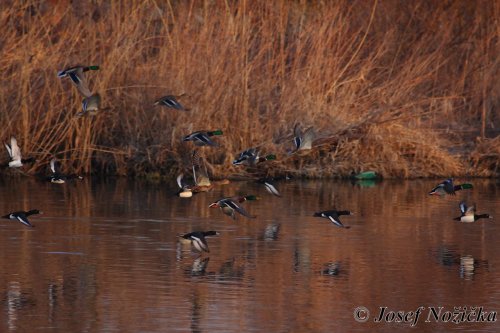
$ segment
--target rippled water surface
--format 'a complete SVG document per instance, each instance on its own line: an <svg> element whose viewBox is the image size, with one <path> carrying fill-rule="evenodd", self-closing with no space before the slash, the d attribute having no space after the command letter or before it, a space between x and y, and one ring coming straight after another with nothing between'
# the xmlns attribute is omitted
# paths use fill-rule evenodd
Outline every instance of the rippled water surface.
<svg viewBox="0 0 500 333"><path fill-rule="evenodd" d="M483 306L485 311L500 311L500 184L494 180L471 180L475 189L442 199L426 195L437 181L389 181L355 184L348 182L293 180L277 184L283 198L270 196L261 185L250 182L233 183L187 199L177 198L172 184L152 184L122 179L102 181L89 181L60 185L21 179L0 181L0 216L16 210L40 209L44 214L31 217L34 229L6 219L0 219L0 332L301 332L406 331L410 324L373 322L381 307L387 307L387 311L414 311L420 306L426 307L416 326L419 332L452 330L499 331L499 323L426 323L429 306L443 306L445 311L457 306ZM240 216L234 221L207 205L221 197L237 194L257 194L261 200L242 204L250 213L259 216L252 220ZM176 235L194 230L218 230L221 236L209 238L210 253L199 258L177 246ZM458 203L461 199L478 203L478 211L491 213L496 218L471 224L460 224L451 219L459 215ZM353 210L354 216L342 216L342 220L350 229L337 228L325 219L311 217L315 211L334 208ZM354 321L353 310L364 305L371 313L367 323Z"/></svg>

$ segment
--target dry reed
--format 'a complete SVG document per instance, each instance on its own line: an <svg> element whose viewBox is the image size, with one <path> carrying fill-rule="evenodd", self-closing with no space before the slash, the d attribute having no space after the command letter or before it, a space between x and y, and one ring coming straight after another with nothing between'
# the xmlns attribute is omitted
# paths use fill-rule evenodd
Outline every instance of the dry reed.
<svg viewBox="0 0 500 333"><path fill-rule="evenodd" d="M273 174L288 173L313 177L345 176L354 171L373 169L387 177L412 177L462 175L498 175L498 166L484 173L482 154L489 157L489 149L498 149L498 140L489 148L478 148L471 158L463 148L470 140L466 137L447 134L469 129L479 134L483 123L487 133L498 128L499 74L498 41L500 6L498 1L455 1L451 2L419 1L336 1L320 3L301 1L114 1L72 2L68 0L28 1L3 1L0 5L0 23L3 28L0 37L2 84L0 88L0 120L3 141L13 134L17 137L25 154L36 155L38 161L28 172L45 171L51 156L57 155L66 167L78 172L129 175L159 174L168 176L183 168L192 146L180 141L184 135L199 129L223 129L222 149L203 148L213 174L219 177L242 172L230 164L236 154L246 148L259 145L264 151L277 153L278 161L268 164L266 171ZM81 98L68 81L56 78L57 71L76 64L101 65L101 71L86 73L92 89L103 95L103 106L110 108L97 117L80 119L73 116L80 110ZM296 156L286 155L286 145L291 143L292 128L295 122L314 127L320 135L315 149ZM153 101L161 95L187 93L180 101L192 110L185 113L153 106ZM456 147L461 154L451 152L450 147Z"/></svg>

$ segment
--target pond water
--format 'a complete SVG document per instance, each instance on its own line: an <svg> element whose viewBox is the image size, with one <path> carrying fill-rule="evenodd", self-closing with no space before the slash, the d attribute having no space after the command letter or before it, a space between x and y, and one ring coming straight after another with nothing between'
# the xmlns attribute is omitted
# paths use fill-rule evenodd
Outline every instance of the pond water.
<svg viewBox="0 0 500 333"><path fill-rule="evenodd" d="M43 214L29 217L35 229L14 221L0 218L0 332L346 332L367 331L388 332L409 330L411 323L375 322L382 306L386 311L412 311L424 307L416 325L418 332L457 330L474 332L499 330L499 323L447 323L429 318L430 307L443 307L443 313L458 307L482 307L485 312L500 311L500 183L496 180L472 179L474 189L443 198L429 196L427 192L439 181L431 180L366 182L358 184L347 181L309 181L293 180L277 183L283 198L271 196L262 185L251 182L232 183L188 199L176 198L174 184L154 184L123 179L95 180L59 185L28 179L2 179L0 183L0 216L16 210L41 209ZM256 194L261 200L241 204L257 219L238 218L234 221L217 209L208 208L210 203L222 197L238 194ZM195 230L217 230L221 235L208 239L210 253L199 257L178 247L176 235ZM463 199L478 203L478 211L492 214L496 218L468 224L453 221L459 214L458 202ZM334 208L352 210L355 216L342 216L342 222L351 229L338 228L325 219L312 217L314 211ZM371 312L367 322L354 321L353 310L362 305Z"/></svg>

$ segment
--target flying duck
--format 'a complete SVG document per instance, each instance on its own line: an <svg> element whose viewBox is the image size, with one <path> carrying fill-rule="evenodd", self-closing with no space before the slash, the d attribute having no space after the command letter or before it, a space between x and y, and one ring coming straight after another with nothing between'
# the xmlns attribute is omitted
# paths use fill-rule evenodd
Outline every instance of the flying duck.
<svg viewBox="0 0 500 333"><path fill-rule="evenodd" d="M69 77L75 85L79 91L84 97L88 97L92 95L88 87L87 81L83 73L92 70L99 70L99 66L74 66L76 67L71 67L57 73L59 78Z"/></svg>
<svg viewBox="0 0 500 333"><path fill-rule="evenodd" d="M231 163L234 165L244 165L253 166L259 163L269 160L275 160L277 155L271 154L264 156L259 156L259 152L258 148L250 148L240 153L238 157Z"/></svg>
<svg viewBox="0 0 500 333"><path fill-rule="evenodd" d="M209 138L212 136L219 135L223 134L222 130L218 129L219 130L211 131L197 131L192 133L188 135L183 138L183 141L191 141L197 146L218 146L220 145Z"/></svg>
<svg viewBox="0 0 500 333"><path fill-rule="evenodd" d="M322 211L314 213L313 217L320 217L329 219L332 223L338 227L345 228L347 229L351 227L349 226L344 226L341 222L339 218L339 216L344 215L354 215L349 211L345 210L345 211L330 210L328 211Z"/></svg>
<svg viewBox="0 0 500 333"><path fill-rule="evenodd" d="M298 152L296 151L303 150L308 150L312 149L312 144L315 138L315 134L313 128L311 127L307 129L303 132L300 129L298 124L296 124L294 128L294 139L293 137L294 149L288 153L291 154Z"/></svg>
<svg viewBox="0 0 500 333"><path fill-rule="evenodd" d="M48 177L48 180L52 183L61 184L65 184L66 180L77 179L83 179L83 177L75 174L64 175L66 174L61 173L60 168L60 164L57 160L57 159L53 158L50 162L50 170L51 168L52 175Z"/></svg>
<svg viewBox="0 0 500 333"><path fill-rule="evenodd" d="M29 222L28 217L28 216L36 214L41 214L40 210L34 209L36 210L24 211L19 211L10 213L6 215L2 216L2 218L14 220L16 220L29 227L33 227L33 225Z"/></svg>
<svg viewBox="0 0 500 333"><path fill-rule="evenodd" d="M479 219L483 218L487 218L492 219L493 217L488 214L476 214L476 209L475 205L474 205L467 207L466 203L462 201L459 205L461 213L461 216L459 217L454 218L454 220L461 222L469 223L477 221Z"/></svg>
<svg viewBox="0 0 500 333"><path fill-rule="evenodd" d="M464 183L466 184L455 185L453 184L453 180L454 179L450 178L445 180L439 184L429 192L429 195L435 195L444 196L447 194L451 195L455 195L455 191L458 191L464 189L469 189L473 188L472 184Z"/></svg>
<svg viewBox="0 0 500 333"><path fill-rule="evenodd" d="M24 164L27 163L31 163L35 162L35 159L31 157L27 159L23 159L21 153L19 146L15 137L11 137L10 144L4 143L5 146L8 152L9 156L11 160L8 164L4 165L4 167L16 168L20 167Z"/></svg>
<svg viewBox="0 0 500 333"><path fill-rule="evenodd" d="M256 216L251 215L247 212L240 206L237 204L249 200L257 200L256 196L251 195L249 196L240 196L223 198L209 205L209 208L214 208L219 207L224 214L230 216L234 220L236 220L236 212L248 218L256 218Z"/></svg>
<svg viewBox="0 0 500 333"><path fill-rule="evenodd" d="M164 96L158 99L154 102L154 105L161 105L170 108L182 111L188 111L191 109L186 108L177 101L177 98L184 96L186 94L182 94L177 96L171 95Z"/></svg>
<svg viewBox="0 0 500 333"><path fill-rule="evenodd" d="M205 252L210 253L205 237L212 236L216 236L220 234L216 231L196 231L190 233L178 236L180 244L191 245L192 249L200 253Z"/></svg>

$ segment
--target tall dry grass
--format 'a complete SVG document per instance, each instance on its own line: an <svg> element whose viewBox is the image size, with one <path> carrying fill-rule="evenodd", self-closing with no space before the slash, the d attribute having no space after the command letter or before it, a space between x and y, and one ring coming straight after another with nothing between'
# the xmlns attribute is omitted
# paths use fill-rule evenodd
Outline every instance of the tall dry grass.
<svg viewBox="0 0 500 333"><path fill-rule="evenodd" d="M204 154L215 177L242 172L231 165L231 160L242 149L258 145L267 152L277 152L278 160L268 165L268 173L277 174L285 172L309 176L342 176L354 171L373 169L388 177L405 177L485 174L476 171L468 153L470 138L485 132L488 136L499 127L499 49L498 45L500 6L498 1L343 1L321 2L293 1L85 1L1 1L0 68L3 79L0 88L0 122L3 140L15 134L25 154L36 155L38 161L28 172L44 171L51 156L57 155L66 167L81 172L112 173L132 175L155 173L170 175L185 166L191 145L181 142L182 136L199 129L224 129L220 149L204 148ZM97 117L80 119L73 116L80 110L81 98L68 81L56 78L57 71L76 64L101 65L101 71L86 73L92 89L103 95L103 106L110 108ZM313 151L290 157L285 152L291 142L292 128L296 122L315 128L320 137ZM187 113L153 107L153 101L162 95L188 93L180 102L193 109Z"/></svg>

